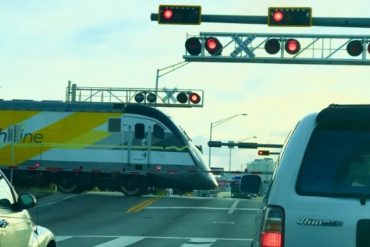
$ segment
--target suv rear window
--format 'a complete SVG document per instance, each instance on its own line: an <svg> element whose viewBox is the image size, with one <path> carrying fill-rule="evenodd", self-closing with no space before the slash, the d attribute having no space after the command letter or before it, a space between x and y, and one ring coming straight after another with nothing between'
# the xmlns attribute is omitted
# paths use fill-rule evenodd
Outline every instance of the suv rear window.
<svg viewBox="0 0 370 247"><path fill-rule="evenodd" d="M306 150L297 182L296 189L297 193L303 195L310 195L336 197L370 197L370 124L358 124L354 123L338 124L330 123L332 124L319 125L315 130L312 135Z"/></svg>

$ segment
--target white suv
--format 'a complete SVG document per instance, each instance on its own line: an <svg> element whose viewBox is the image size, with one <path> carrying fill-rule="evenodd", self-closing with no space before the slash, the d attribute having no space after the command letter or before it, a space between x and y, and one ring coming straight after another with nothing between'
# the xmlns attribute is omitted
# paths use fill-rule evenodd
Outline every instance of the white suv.
<svg viewBox="0 0 370 247"><path fill-rule="evenodd" d="M274 173L273 181L265 198L264 207L256 222L256 235L252 246L273 247L283 246L288 247L332 247L361 247L370 246L370 105L331 105L318 113L309 115L299 122L286 143L277 162L277 167ZM248 184L242 178L242 185Z"/></svg>

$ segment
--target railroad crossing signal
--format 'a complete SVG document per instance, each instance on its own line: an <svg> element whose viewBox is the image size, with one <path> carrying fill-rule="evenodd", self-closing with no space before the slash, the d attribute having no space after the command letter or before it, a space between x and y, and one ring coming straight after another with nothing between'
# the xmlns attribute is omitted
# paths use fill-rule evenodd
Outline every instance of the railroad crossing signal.
<svg viewBox="0 0 370 247"><path fill-rule="evenodd" d="M255 33L228 33L202 32L196 36L190 36L185 43L186 52L183 58L188 62L209 62L264 63L306 64L356 65L370 65L370 36L362 35L343 35L303 34L277 34Z"/></svg>
<svg viewBox="0 0 370 247"><path fill-rule="evenodd" d="M201 100L201 99L200 95L194 92L181 92L179 93L178 93L176 98L178 102L182 104L189 103L189 102L193 104L198 104Z"/></svg>
<svg viewBox="0 0 370 247"><path fill-rule="evenodd" d="M66 96L67 94L66 102L99 102L122 103L134 103L143 104L160 107L203 107L204 91L199 89L170 89L162 88L164 89L146 88L115 88L93 87L77 87L77 85L68 83Z"/></svg>
<svg viewBox="0 0 370 247"><path fill-rule="evenodd" d="M258 150L258 155L264 156L268 156L270 153L270 151L268 150Z"/></svg>
<svg viewBox="0 0 370 247"><path fill-rule="evenodd" d="M234 39L234 40L238 46L230 55L233 57L237 56L239 54L243 51L245 52L246 56L252 58L255 56L253 52L248 48L248 46L255 38L254 36L250 36L246 38L245 38L244 42L240 37L236 36L232 38Z"/></svg>
<svg viewBox="0 0 370 247"><path fill-rule="evenodd" d="M201 20L201 6L189 5L161 5L159 6L158 17L158 23L161 24L187 24L189 25L200 24Z"/></svg>
<svg viewBox="0 0 370 247"><path fill-rule="evenodd" d="M268 10L268 25L271 26L312 26L312 9L307 7L292 8L280 7L270 7Z"/></svg>
<svg viewBox="0 0 370 247"><path fill-rule="evenodd" d="M284 146L280 144L263 144L259 143L241 142L235 142L231 141L227 142L215 141L209 141L208 144L209 147L221 147L223 146L234 147L250 149L256 149L260 147L263 148L281 148Z"/></svg>

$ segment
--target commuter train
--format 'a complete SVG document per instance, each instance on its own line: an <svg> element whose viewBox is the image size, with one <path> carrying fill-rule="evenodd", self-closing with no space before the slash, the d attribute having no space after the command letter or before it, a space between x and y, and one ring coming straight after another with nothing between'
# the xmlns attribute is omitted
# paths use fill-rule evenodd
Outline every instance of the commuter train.
<svg viewBox="0 0 370 247"><path fill-rule="evenodd" d="M187 134L166 115L155 107L137 104L64 102L60 101L0 100L0 166L13 182L14 185L41 186L56 184L59 191L66 193L78 193L96 187L102 190L121 191L128 196L136 196L144 194L151 188L171 188L183 191L214 189L217 185L216 180L209 168L205 163L199 148L195 146Z"/></svg>

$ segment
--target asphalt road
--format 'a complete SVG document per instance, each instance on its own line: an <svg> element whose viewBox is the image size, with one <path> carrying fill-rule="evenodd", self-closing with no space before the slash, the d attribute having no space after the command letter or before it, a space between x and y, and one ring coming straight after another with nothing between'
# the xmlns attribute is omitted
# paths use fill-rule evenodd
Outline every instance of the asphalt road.
<svg viewBox="0 0 370 247"><path fill-rule="evenodd" d="M86 247L95 246L99 247L148 246L154 247L165 246L203 247L214 246L250 246L254 230L254 218L260 205L257 200L222 198L165 197L154 196L142 197L124 197L121 193L101 192L90 192L77 195L71 195L56 193L39 199L38 206L30 210L35 222L50 229L56 235L58 247Z"/></svg>

